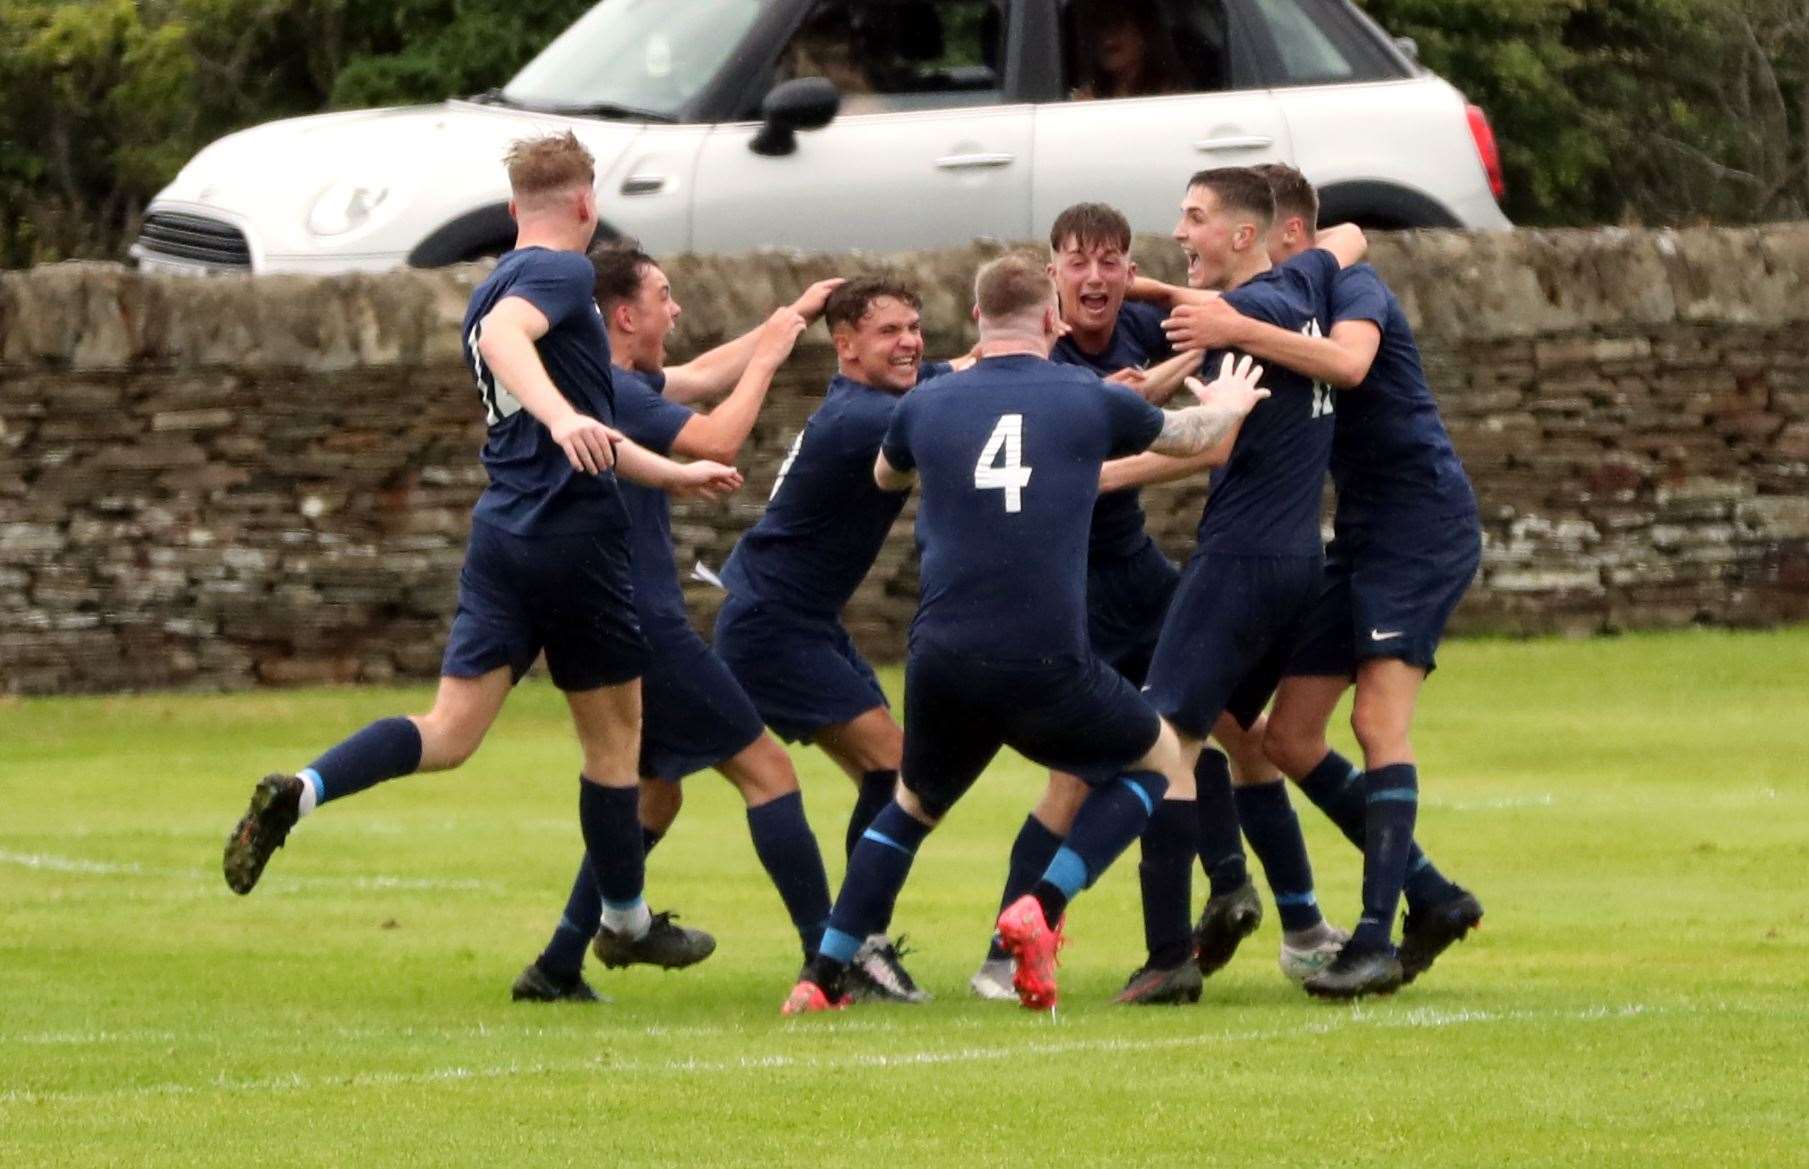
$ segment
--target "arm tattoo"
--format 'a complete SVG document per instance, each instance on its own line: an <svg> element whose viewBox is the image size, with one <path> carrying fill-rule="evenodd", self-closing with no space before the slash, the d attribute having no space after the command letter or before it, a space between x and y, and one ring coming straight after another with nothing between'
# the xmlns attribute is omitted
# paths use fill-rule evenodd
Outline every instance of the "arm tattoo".
<svg viewBox="0 0 1809 1169"><path fill-rule="evenodd" d="M1210 403L1166 412L1162 430L1148 448L1151 452L1167 456L1186 457L1201 453L1222 441L1240 421L1242 415L1221 405Z"/></svg>

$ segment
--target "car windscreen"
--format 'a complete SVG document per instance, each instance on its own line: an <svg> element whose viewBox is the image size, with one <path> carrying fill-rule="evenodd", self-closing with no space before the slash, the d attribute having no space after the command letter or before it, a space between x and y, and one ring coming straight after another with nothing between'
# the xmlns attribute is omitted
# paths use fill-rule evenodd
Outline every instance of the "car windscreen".
<svg viewBox="0 0 1809 1169"><path fill-rule="evenodd" d="M518 106L560 112L673 117L715 74L741 41L768 0L602 0L560 35L501 91L502 100Z"/></svg>

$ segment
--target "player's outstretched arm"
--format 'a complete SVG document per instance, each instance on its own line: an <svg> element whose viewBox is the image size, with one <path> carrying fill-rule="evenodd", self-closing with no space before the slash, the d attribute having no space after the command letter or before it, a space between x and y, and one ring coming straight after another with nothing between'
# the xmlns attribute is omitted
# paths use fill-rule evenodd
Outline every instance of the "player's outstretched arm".
<svg viewBox="0 0 1809 1169"><path fill-rule="evenodd" d="M1330 337L1312 337L1242 315L1223 299L1208 303L1177 307L1162 324L1171 345L1180 350L1236 349L1341 389L1354 388L1365 379L1379 349L1381 334L1378 326L1367 320L1340 321L1334 326Z"/></svg>
<svg viewBox="0 0 1809 1169"><path fill-rule="evenodd" d="M1128 368L1104 379L1125 385L1153 404L1165 405L1183 385L1186 378L1197 372L1204 357L1203 351L1189 351L1179 353L1150 369Z"/></svg>
<svg viewBox="0 0 1809 1169"><path fill-rule="evenodd" d="M689 419L671 444L673 452L686 457L726 463L734 462L754 425L777 370L783 365L808 322L792 308L781 308L755 333L756 343L733 392L712 412Z"/></svg>
<svg viewBox="0 0 1809 1169"><path fill-rule="evenodd" d="M1193 288L1165 283L1146 276L1135 276L1131 282L1126 293L1127 299L1147 302L1166 309L1171 309L1179 305L1201 303L1218 298L1221 294L1215 290Z"/></svg>
<svg viewBox="0 0 1809 1169"><path fill-rule="evenodd" d="M594 475L610 468L616 460L612 444L624 440L620 433L577 411L552 382L535 348L535 342L549 331L547 316L525 298L510 296L501 299L483 319L479 328L478 353L493 377L536 419L547 427L575 469Z"/></svg>
<svg viewBox="0 0 1809 1169"><path fill-rule="evenodd" d="M1179 481L1224 464L1228 459L1236 434L1235 428L1218 444L1199 454L1183 458L1161 455L1148 452L1109 461L1101 466L1099 492L1103 494L1128 489Z"/></svg>
<svg viewBox="0 0 1809 1169"><path fill-rule="evenodd" d="M1338 260L1341 268L1347 268L1359 263L1366 258L1369 246L1365 233L1354 224L1345 223L1319 230L1315 235L1314 246L1329 252Z"/></svg>
<svg viewBox="0 0 1809 1169"><path fill-rule="evenodd" d="M710 402L722 397L738 384L755 354L764 329L763 324L680 365L665 368L665 397L689 406ZM807 326L821 316L828 297L833 290L845 282L841 277L813 283L789 306L789 310L802 318Z"/></svg>
<svg viewBox="0 0 1809 1169"><path fill-rule="evenodd" d="M1268 397L1270 392L1257 385L1263 371L1247 356L1236 360L1227 354L1216 379L1208 385L1190 377L1186 383L1201 403L1193 407L1166 412L1163 428L1147 450L1156 454L1186 457L1205 453L1224 441L1259 402Z"/></svg>
<svg viewBox="0 0 1809 1169"><path fill-rule="evenodd" d="M882 450L877 456L874 469L874 481L881 490L892 492L902 492L910 490L916 481L916 471L901 471L893 467Z"/></svg>
<svg viewBox="0 0 1809 1169"><path fill-rule="evenodd" d="M680 464L623 438L616 444L617 474L636 482L684 498L719 499L739 489L744 479L736 468L705 460Z"/></svg>

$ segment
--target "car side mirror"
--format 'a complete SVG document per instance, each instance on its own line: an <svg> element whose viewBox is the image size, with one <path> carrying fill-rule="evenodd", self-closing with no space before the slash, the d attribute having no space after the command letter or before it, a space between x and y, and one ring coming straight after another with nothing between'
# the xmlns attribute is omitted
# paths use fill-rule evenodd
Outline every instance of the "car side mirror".
<svg viewBox="0 0 1809 1169"><path fill-rule="evenodd" d="M1395 36L1393 41L1397 49L1410 61L1416 64L1420 62L1418 44L1414 38L1407 36Z"/></svg>
<svg viewBox="0 0 1809 1169"><path fill-rule="evenodd" d="M748 146L756 154L772 157L787 155L796 149L795 135L796 131L818 129L828 124L839 111L840 96L833 83L823 77L803 77L784 82L770 90L761 104L763 125Z"/></svg>

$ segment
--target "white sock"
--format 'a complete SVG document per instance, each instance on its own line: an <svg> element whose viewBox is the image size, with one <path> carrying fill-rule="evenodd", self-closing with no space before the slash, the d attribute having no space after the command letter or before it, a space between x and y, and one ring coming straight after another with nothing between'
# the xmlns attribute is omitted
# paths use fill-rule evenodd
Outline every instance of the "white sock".
<svg viewBox="0 0 1809 1169"><path fill-rule="evenodd" d="M302 779L303 789L300 796L298 818L306 817L316 808L318 801L318 793L314 776L311 772L298 773L297 778Z"/></svg>
<svg viewBox="0 0 1809 1169"><path fill-rule="evenodd" d="M616 908L605 902L602 909L601 926L618 935L625 936L632 940L639 939L649 932L651 921L651 914L644 900L637 898L633 905L625 908Z"/></svg>

